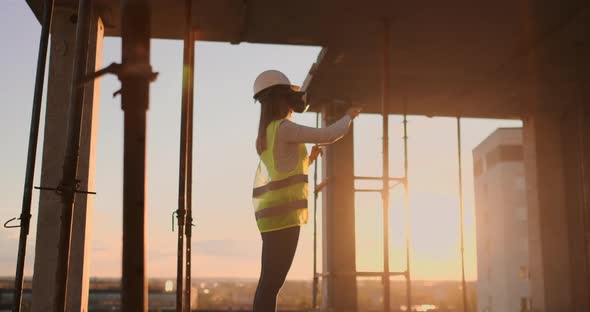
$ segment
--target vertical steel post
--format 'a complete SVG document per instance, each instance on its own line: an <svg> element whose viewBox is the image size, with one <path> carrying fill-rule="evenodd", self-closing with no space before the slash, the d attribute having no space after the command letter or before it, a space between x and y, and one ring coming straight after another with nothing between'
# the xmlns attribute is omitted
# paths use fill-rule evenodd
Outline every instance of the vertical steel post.
<svg viewBox="0 0 590 312"><path fill-rule="evenodd" d="M193 132L194 110L194 46L195 42L189 27L189 60L187 92L187 133L187 155L186 192L186 222L185 226L186 244L186 260L185 307L188 312L191 312L191 263L192 219L192 181L193 159ZM186 1L190 3L190 0Z"/></svg>
<svg viewBox="0 0 590 312"><path fill-rule="evenodd" d="M463 310L465 312L469 311L467 296L467 288L465 276L464 237L464 214L463 195L462 172L462 159L461 146L462 148L461 139L461 126L460 117L457 117L457 131L458 153L458 170L459 192L460 219L460 237L461 258L462 282L462 288Z"/></svg>
<svg viewBox="0 0 590 312"><path fill-rule="evenodd" d="M61 200L62 204L58 248L58 254L56 274L56 297L54 303L54 311L64 311L66 307L67 289L71 243L72 218L75 205L75 195L78 187L77 174L83 107L85 87L76 85L85 77L88 53L88 37L90 29L90 18L92 6L91 0L80 0L78 6L76 38L73 67L73 76L68 113L67 137L61 183L60 187L62 194Z"/></svg>
<svg viewBox="0 0 590 312"><path fill-rule="evenodd" d="M26 254L27 239L30 227L32 194L38 141L40 119L47 53L54 6L54 0L44 0L42 27L40 36L33 101L29 139L25 178L20 219L20 231L16 270L15 279L15 289L13 310L19 312L21 308L22 293L24 278L24 266Z"/></svg>
<svg viewBox="0 0 590 312"><path fill-rule="evenodd" d="M183 303L184 261L184 226L186 214L185 211L185 200L186 162L185 141L184 137L186 132L182 130L181 135L181 147L179 172L180 170L179 179L179 188L178 209L176 213L178 221L177 252L177 267L176 290L176 311L183 311ZM182 115L186 115L186 110L183 103ZM186 119L182 118L182 124L184 124ZM181 129L185 130L185 126L181 126Z"/></svg>
<svg viewBox="0 0 590 312"><path fill-rule="evenodd" d="M150 60L150 8L147 0L121 0L121 11L122 65L124 69L120 77L122 85L121 94L122 109L124 113L124 154L123 211L122 294L122 311L147 311L147 284L145 276L145 232L146 216L145 205L146 125L146 114L149 104L149 85L152 78Z"/></svg>
<svg viewBox="0 0 590 312"><path fill-rule="evenodd" d="M409 199L408 164L408 144L407 121L407 116L405 113L403 117L404 145L404 181L403 185L404 189L405 222L406 248L406 293L407 298L406 298L408 310L406 311L411 311L412 303L411 273L410 256L410 231L409 214L410 216Z"/></svg>
<svg viewBox="0 0 590 312"><path fill-rule="evenodd" d="M390 203L389 174L389 118L390 90L391 81L390 70L390 20L384 20L382 50L383 54L381 100L381 110L383 126L383 152L382 167L383 165L382 182L383 188L382 192L383 214L383 251L384 269L382 278L384 299L383 297L384 312L390 312L390 279L389 256L389 207Z"/></svg>
<svg viewBox="0 0 590 312"><path fill-rule="evenodd" d="M187 148L189 101L190 69L190 47L191 43L190 34L190 20L191 0L185 0L185 20L184 39L182 80L181 119L179 165L179 185L178 208L177 212L178 224L177 269L176 306L177 311L184 311L184 302L183 298L184 290L184 268L185 264L184 257L184 243L186 212L187 172Z"/></svg>
<svg viewBox="0 0 590 312"><path fill-rule="evenodd" d="M314 204L313 227L313 274L312 297L312 308L314 311L317 307L318 287L319 281L317 267L317 218L318 196L318 183L317 185L318 177L317 173L318 169L318 160L316 159L314 166L314 177L313 175L314 183ZM316 128L320 127L319 126L319 113L316 113Z"/></svg>

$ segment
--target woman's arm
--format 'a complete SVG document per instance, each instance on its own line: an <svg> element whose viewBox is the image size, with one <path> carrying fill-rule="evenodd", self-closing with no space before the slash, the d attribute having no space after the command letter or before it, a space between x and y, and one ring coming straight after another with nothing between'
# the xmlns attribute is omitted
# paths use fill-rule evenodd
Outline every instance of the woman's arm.
<svg viewBox="0 0 590 312"><path fill-rule="evenodd" d="M304 143L327 144L333 143L345 135L348 131L351 125L352 117L346 114L342 118L333 124L325 128L316 128L304 126L295 123L288 120L282 123L278 130L281 141L288 143Z"/></svg>

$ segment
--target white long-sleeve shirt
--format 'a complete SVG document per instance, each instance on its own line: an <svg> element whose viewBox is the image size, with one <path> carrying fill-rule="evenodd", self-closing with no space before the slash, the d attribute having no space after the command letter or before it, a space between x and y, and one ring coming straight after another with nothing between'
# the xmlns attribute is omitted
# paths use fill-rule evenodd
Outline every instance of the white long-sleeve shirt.
<svg viewBox="0 0 590 312"><path fill-rule="evenodd" d="M298 159L298 144L304 143L325 144L330 144L335 142L344 136L348 131L352 122L351 118L347 113L340 120L325 128L316 128L299 125L287 119L281 123L277 131L274 153L275 163L277 171L285 172L294 168Z"/></svg>

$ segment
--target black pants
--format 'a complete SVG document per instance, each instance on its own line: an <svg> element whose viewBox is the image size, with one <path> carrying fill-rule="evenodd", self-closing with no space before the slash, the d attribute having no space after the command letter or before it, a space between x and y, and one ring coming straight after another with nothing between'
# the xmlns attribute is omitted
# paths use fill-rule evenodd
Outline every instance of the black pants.
<svg viewBox="0 0 590 312"><path fill-rule="evenodd" d="M271 232L262 233L263 248L262 249L262 264L260 277L254 300L253 309L254 312L276 312L276 306L277 296L284 283L292 262L297 247L300 230L300 226L296 226L285 229Z"/></svg>

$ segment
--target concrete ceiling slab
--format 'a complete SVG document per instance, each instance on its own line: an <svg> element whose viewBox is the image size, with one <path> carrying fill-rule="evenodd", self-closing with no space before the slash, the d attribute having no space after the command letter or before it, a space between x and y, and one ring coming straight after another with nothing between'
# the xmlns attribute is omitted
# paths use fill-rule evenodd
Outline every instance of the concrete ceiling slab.
<svg viewBox="0 0 590 312"><path fill-rule="evenodd" d="M383 22L386 18L391 24L391 84L392 100L388 107L390 112L426 115L508 118L520 118L527 108L519 96L530 84L530 52L550 42L567 45L569 40L588 39L588 5L585 0L554 1L546 0L506 0L484 1L460 0L438 1L399 1L381 0L369 1L304 0L288 2L272 0L193 0L192 25L198 40L238 43L243 42L323 46L323 50L305 82L305 89L310 92L314 110L324 103L336 100L346 100L364 106L367 112L376 113L380 111L383 41ZM152 38L181 39L184 26L184 0L149 0L152 8ZM118 36L120 32L120 0L94 0L105 23L107 36ZM40 16L42 0L26 0L36 15ZM75 7L79 0L57 0L57 5Z"/></svg>

